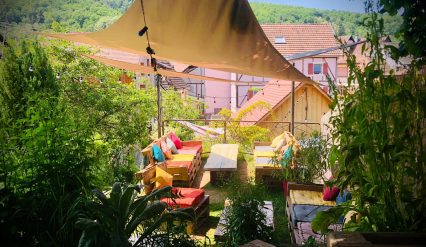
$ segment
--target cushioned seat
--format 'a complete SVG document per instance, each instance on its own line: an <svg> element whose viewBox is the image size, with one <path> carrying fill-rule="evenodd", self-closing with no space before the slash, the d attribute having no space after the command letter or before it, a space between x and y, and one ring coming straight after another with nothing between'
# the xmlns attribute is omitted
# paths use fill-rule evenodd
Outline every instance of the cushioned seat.
<svg viewBox="0 0 426 247"><path fill-rule="evenodd" d="M259 151L273 151L273 148L270 146L256 146L255 145L254 150Z"/></svg>
<svg viewBox="0 0 426 247"><path fill-rule="evenodd" d="M172 161L193 161L194 159L194 155L188 154L174 154L171 160Z"/></svg>
<svg viewBox="0 0 426 247"><path fill-rule="evenodd" d="M331 208L331 206L327 206L309 205L304 205L294 204L296 205L291 205L291 207L290 211L293 225L296 225L297 222L311 222L314 218L318 212L325 211Z"/></svg>
<svg viewBox="0 0 426 247"><path fill-rule="evenodd" d="M325 236L317 233L314 233L312 229L311 224L310 222L298 222L297 225L297 231L295 232L295 236L296 244L300 246L300 245L304 245L307 242L308 238L312 236L315 239L316 243L321 244L325 242ZM342 231L342 225L340 224L333 224L329 226L329 229L333 231Z"/></svg>
<svg viewBox="0 0 426 247"><path fill-rule="evenodd" d="M258 166L256 165L267 166L271 166L273 167L274 165L272 161L272 158L270 157L255 157L255 165Z"/></svg>
<svg viewBox="0 0 426 247"><path fill-rule="evenodd" d="M183 167L188 169L189 170L192 166L192 161L180 161L168 160L166 163L166 167L169 168L179 168Z"/></svg>
<svg viewBox="0 0 426 247"><path fill-rule="evenodd" d="M197 156L198 152L196 149L179 149L178 152L180 154L186 154L194 156Z"/></svg>
<svg viewBox="0 0 426 247"><path fill-rule="evenodd" d="M323 198L323 193L321 192L316 191L296 190L290 190L290 199L292 204L302 204L317 205L334 206L336 205L335 201L324 201Z"/></svg>
<svg viewBox="0 0 426 247"><path fill-rule="evenodd" d="M203 145L194 145L192 146L183 146L182 148L178 149L178 153L180 154L183 152L181 151L188 150L196 150L197 154L199 152L201 152L202 146Z"/></svg>
<svg viewBox="0 0 426 247"><path fill-rule="evenodd" d="M275 155L274 151L266 151L254 150L254 156L257 157L274 157Z"/></svg>
<svg viewBox="0 0 426 247"><path fill-rule="evenodd" d="M176 187L172 189L173 193L179 196L179 198L175 198L174 201L172 199L168 198L164 198L161 200L165 202L170 206L179 206L180 208L195 207L201 202L204 197L204 190L200 189L190 188L184 188Z"/></svg>

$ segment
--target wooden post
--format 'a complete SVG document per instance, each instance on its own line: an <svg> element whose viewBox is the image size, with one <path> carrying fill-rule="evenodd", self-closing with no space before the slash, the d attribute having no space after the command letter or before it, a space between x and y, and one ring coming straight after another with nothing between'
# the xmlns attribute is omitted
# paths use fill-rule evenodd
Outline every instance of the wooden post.
<svg viewBox="0 0 426 247"><path fill-rule="evenodd" d="M162 78L160 74L158 74L156 75L155 76L156 85L157 89L157 121L158 127L157 125L158 131L158 137L159 139L162 135L161 116L162 116L161 107L161 93L160 88L161 78Z"/></svg>
<svg viewBox="0 0 426 247"><path fill-rule="evenodd" d="M295 99L295 81L292 81L291 99L291 132L294 136L294 125L295 121L294 117Z"/></svg>
<svg viewBox="0 0 426 247"><path fill-rule="evenodd" d="M226 136L226 126L227 128L226 119L224 122L224 143L226 144L227 143Z"/></svg>

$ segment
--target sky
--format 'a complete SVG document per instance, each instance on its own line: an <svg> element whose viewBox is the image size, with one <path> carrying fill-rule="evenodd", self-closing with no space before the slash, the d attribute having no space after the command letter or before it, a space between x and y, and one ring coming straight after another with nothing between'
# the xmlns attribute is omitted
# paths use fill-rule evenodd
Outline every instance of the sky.
<svg viewBox="0 0 426 247"><path fill-rule="evenodd" d="M308 8L315 8L327 10L341 10L359 13L364 13L364 0L250 0L250 2L261 2L287 5L307 7Z"/></svg>

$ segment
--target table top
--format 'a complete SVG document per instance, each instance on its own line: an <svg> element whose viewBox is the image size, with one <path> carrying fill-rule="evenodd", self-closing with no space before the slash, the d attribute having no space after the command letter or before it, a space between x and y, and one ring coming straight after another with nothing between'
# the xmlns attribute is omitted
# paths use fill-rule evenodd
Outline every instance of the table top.
<svg viewBox="0 0 426 247"><path fill-rule="evenodd" d="M211 152L204 167L204 170L209 171L236 171L237 169L238 148L238 144L216 144L211 147Z"/></svg>

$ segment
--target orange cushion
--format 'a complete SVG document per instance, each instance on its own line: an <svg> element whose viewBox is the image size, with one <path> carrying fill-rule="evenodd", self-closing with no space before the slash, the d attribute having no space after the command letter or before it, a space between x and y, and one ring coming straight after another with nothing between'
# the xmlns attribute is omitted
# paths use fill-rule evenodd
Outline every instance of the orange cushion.
<svg viewBox="0 0 426 247"><path fill-rule="evenodd" d="M172 189L172 193L176 194L180 197L173 200L169 198L164 198L161 200L165 202L170 206L177 206L181 208L194 207L196 207L201 201L204 197L204 190L200 189L190 188L184 188L176 187Z"/></svg>
<svg viewBox="0 0 426 247"><path fill-rule="evenodd" d="M184 167L185 167L189 170L192 166L192 161L179 161L167 160L166 165L167 168Z"/></svg>

